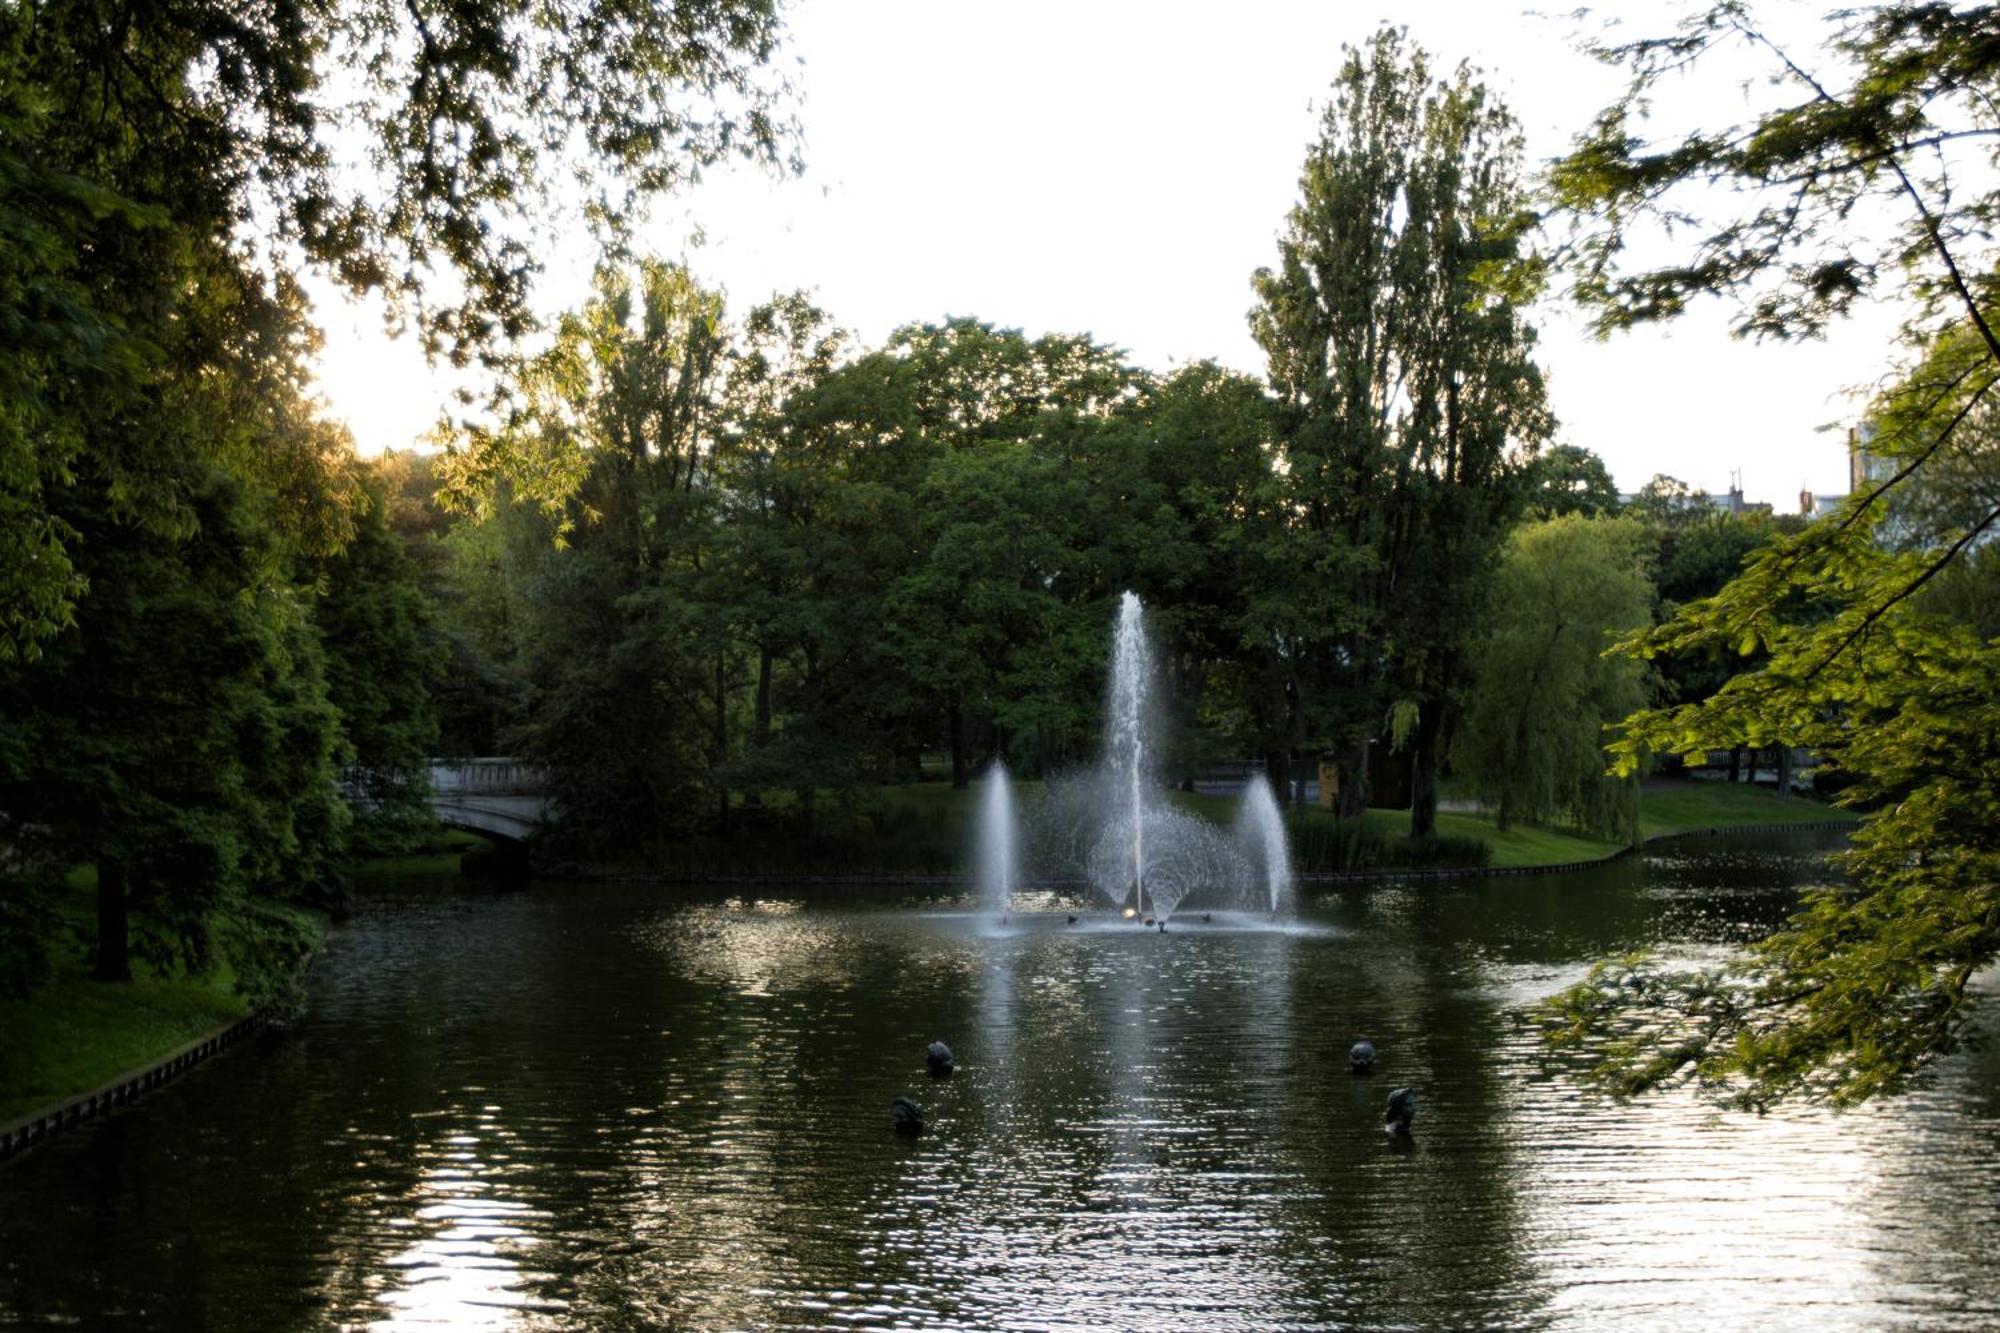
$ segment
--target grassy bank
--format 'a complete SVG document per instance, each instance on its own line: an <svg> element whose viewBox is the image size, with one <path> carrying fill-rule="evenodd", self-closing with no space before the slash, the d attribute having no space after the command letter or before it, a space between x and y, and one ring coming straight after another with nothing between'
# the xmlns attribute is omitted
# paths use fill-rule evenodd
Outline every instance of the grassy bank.
<svg viewBox="0 0 2000 1333"><path fill-rule="evenodd" d="M6 1122L50 1104L96 1088L248 1013L248 1001L235 991L236 976L224 961L202 976L158 972L135 957L131 983L109 983L92 980L81 948L66 938L53 944L54 976L27 999L0 998L0 1122ZM93 919L94 876L86 871L72 876L61 912L69 921L83 926ZM324 923L317 915L279 906L297 917L316 938Z"/></svg>
<svg viewBox="0 0 2000 1333"><path fill-rule="evenodd" d="M1641 793L1641 836L1652 837L1717 828L1823 822L1854 822L1859 818L1852 812L1800 795L1781 801L1773 790L1719 782L1689 782L1670 786L1650 787Z"/></svg>
<svg viewBox="0 0 2000 1333"><path fill-rule="evenodd" d="M349 868L353 874L363 878L384 875L449 873L458 870L463 856L487 852L493 846L488 840L463 830L441 828L422 846L399 855L370 857L353 862Z"/></svg>

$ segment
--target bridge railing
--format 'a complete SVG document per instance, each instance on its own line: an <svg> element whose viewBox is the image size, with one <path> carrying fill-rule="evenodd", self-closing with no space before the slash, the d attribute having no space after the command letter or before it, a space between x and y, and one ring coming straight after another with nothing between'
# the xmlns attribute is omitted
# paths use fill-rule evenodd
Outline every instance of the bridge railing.
<svg viewBox="0 0 2000 1333"><path fill-rule="evenodd" d="M433 796L446 797L456 796L539 795L546 791L546 773L542 768L511 757L479 757L475 758L433 761L429 768Z"/></svg>

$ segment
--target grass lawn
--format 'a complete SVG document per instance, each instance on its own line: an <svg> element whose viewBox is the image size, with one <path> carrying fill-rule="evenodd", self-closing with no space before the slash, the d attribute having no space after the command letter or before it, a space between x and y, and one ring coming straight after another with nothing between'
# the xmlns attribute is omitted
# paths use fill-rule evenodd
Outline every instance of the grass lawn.
<svg viewBox="0 0 2000 1333"><path fill-rule="evenodd" d="M1602 858L1618 850L1616 843L1588 838L1571 832L1519 826L1502 832L1488 815L1441 811L1437 818L1437 833L1443 837L1477 840L1489 846L1488 866L1499 867L1554 864ZM1235 817L1236 798L1174 793L1174 799L1188 809L1225 825ZM1410 817L1406 810L1369 809L1364 817L1366 825L1390 841L1407 838ZM1303 813L1307 829L1330 828L1338 823L1331 812L1312 805ZM1288 827L1299 817L1295 814L1287 814Z"/></svg>
<svg viewBox="0 0 2000 1333"><path fill-rule="evenodd" d="M1641 793L1641 833L1647 837L1705 829L1755 825L1837 821L1851 823L1859 818L1853 812L1829 805L1800 794L1781 801L1774 791L1742 784L1715 782L1689 782L1646 789Z"/></svg>
<svg viewBox="0 0 2000 1333"><path fill-rule="evenodd" d="M147 1064L249 1012L246 999L234 992L234 975L225 962L205 977L160 976L135 957L131 984L93 981L78 946L64 938L53 945L55 977L26 1000L0 997L0 1123L11 1120L68 1097L97 1088L126 1071ZM85 870L69 877L70 895L61 906L62 915L85 923L93 919L94 871Z"/></svg>
<svg viewBox="0 0 2000 1333"><path fill-rule="evenodd" d="M0 999L0 1123L107 1083L125 1071L148 1063L248 1012L245 1000L232 992L233 977L223 967L207 978L158 978L135 962L135 980L128 985L92 981L81 964L60 965L56 979L27 1000Z"/></svg>
<svg viewBox="0 0 2000 1333"><path fill-rule="evenodd" d="M372 875L446 873L457 871L462 856L492 847L488 840L466 831L455 829L440 829L430 845L404 855L370 857L353 862L350 867L352 873L365 877Z"/></svg>
<svg viewBox="0 0 2000 1333"><path fill-rule="evenodd" d="M1516 825L1502 832L1490 816L1474 813L1442 811L1436 816L1439 833L1480 839L1490 847L1490 867L1501 868L1559 864L1600 859L1614 854L1621 847L1618 843L1589 837L1567 830ZM1408 812L1371 810L1368 818L1389 820L1399 832L1408 829Z"/></svg>

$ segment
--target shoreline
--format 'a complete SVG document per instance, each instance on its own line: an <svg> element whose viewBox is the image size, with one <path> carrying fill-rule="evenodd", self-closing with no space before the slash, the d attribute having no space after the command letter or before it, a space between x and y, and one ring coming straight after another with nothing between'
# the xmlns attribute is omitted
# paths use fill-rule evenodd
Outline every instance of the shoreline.
<svg viewBox="0 0 2000 1333"><path fill-rule="evenodd" d="M73 1095L0 1126L0 1162L6 1161L66 1131L107 1116L119 1108L135 1104L147 1094L240 1041L265 1026L263 1013L252 1013L236 1019L174 1049L154 1061L126 1071L97 1088Z"/></svg>
<svg viewBox="0 0 2000 1333"><path fill-rule="evenodd" d="M1327 885L1522 876L1571 872L1611 863L1659 842L1688 837L1748 834L1763 831L1819 831L1855 828L1860 821L1851 817L1819 820L1797 820L1682 828L1645 835L1637 844L1624 844L1594 858L1521 865L1393 868L1297 873L1293 882L1302 885ZM944 888L971 887L977 876L965 872L797 874L757 873L732 874L578 868L561 868L529 876L554 882L726 886L794 885L809 886ZM1039 890L1089 888L1089 881L1076 877L1029 880L1023 887Z"/></svg>
<svg viewBox="0 0 2000 1333"><path fill-rule="evenodd" d="M0 1125L0 1163L63 1133L136 1103L148 1093L262 1028L267 1019L259 1012L231 1020L145 1064L124 1071L101 1086L71 1096ZM1658 843L1686 837L1746 834L1772 830L1825 830L1853 828L1854 818L1709 826L1663 831L1590 859L1515 866L1443 867L1299 873L1298 885L1327 887L1416 880L1441 881L1567 873L1608 864ZM603 870L548 875L557 882L744 886L968 888L976 881L969 874L699 875ZM1069 878L1034 882L1036 889L1086 888L1087 880Z"/></svg>

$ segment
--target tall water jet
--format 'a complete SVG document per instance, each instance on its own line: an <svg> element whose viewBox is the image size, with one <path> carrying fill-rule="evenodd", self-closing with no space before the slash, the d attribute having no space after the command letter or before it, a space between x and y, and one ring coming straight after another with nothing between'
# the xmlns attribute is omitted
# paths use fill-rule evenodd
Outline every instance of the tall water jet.
<svg viewBox="0 0 2000 1333"><path fill-rule="evenodd" d="M1130 851L1129 867L1136 915L1144 918L1147 867L1145 831L1146 721L1152 674L1151 653L1144 634L1142 605L1137 595L1127 590L1122 596L1113 652L1110 707L1111 727L1106 759L1114 783L1114 799L1124 804Z"/></svg>
<svg viewBox="0 0 2000 1333"><path fill-rule="evenodd" d="M1262 868L1269 909L1275 916L1290 899L1293 879L1287 839L1282 815L1266 776L1256 775L1247 783L1237 829L1251 863Z"/></svg>
<svg viewBox="0 0 2000 1333"><path fill-rule="evenodd" d="M996 915L1004 916L1009 910L1018 876L1018 852L1017 819L1005 764L996 759L987 771L979 809L976 852L982 904Z"/></svg>

